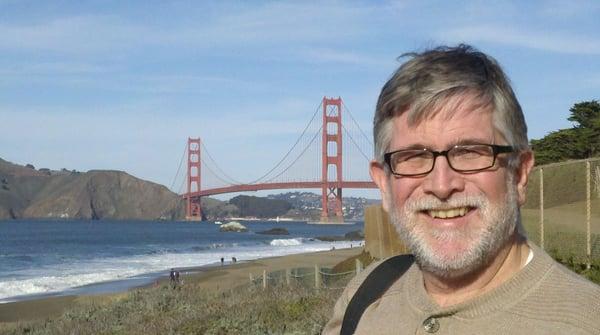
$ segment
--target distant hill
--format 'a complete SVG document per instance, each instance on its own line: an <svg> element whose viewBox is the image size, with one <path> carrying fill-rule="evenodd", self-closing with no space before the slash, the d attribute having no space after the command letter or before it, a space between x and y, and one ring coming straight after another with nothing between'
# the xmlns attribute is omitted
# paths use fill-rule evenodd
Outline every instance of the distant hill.
<svg viewBox="0 0 600 335"><path fill-rule="evenodd" d="M14 164L0 159L0 219L39 218L74 219L135 219L152 220L156 219L175 220L184 218L184 202L182 198L161 185L140 179L121 171L93 170L85 173L65 170L57 171L46 169L37 170L31 165L25 166ZM237 209L219 200L204 198L201 204L208 218L237 213Z"/></svg>
<svg viewBox="0 0 600 335"><path fill-rule="evenodd" d="M287 217L298 218L302 218L314 220L319 220L321 213L321 195L310 192L286 192L288 193L272 194L267 196L268 199L277 200L282 200L290 204L291 208L286 214ZM363 220L364 216L364 208L374 204L378 204L382 200L374 199L370 199L359 197L343 197L343 208L344 218L347 220Z"/></svg>
<svg viewBox="0 0 600 335"><path fill-rule="evenodd" d="M104 170L93 170L86 172L71 171L64 169L57 171L44 168L37 169L29 164L23 166L0 159L0 220L13 219L49 218L54 219L97 219L182 220L185 216L185 204L182 198L161 185L134 177L122 171ZM271 218L283 216L299 219L318 219L320 215L321 196L310 192L290 192L266 197L238 196L226 202L203 196L201 205L204 219L217 220L233 217L250 217ZM380 201L361 198L344 198L344 215L347 220L362 220L365 206Z"/></svg>
<svg viewBox="0 0 600 335"><path fill-rule="evenodd" d="M0 219L19 218L95 219L175 219L183 217L183 202L178 196L163 186L136 178L122 171L106 171L94 170L84 173L73 171L52 171L48 169L35 170L33 166L21 166L0 159Z"/></svg>
<svg viewBox="0 0 600 335"><path fill-rule="evenodd" d="M244 217L271 218L284 215L291 209L291 205L286 201L253 196L240 195L229 200L229 203L238 207L240 211L240 215Z"/></svg>

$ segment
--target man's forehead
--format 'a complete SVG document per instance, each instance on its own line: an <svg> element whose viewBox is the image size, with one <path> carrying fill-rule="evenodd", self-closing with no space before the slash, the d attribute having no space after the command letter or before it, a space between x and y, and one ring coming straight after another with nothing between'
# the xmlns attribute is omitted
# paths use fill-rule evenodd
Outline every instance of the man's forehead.
<svg viewBox="0 0 600 335"><path fill-rule="evenodd" d="M456 109L450 108L458 105L452 104L447 107L441 109L416 122L411 122L409 113L405 113L393 118L392 143L394 147L419 144L431 146L438 144L444 146L463 143L493 143L497 137L493 124L491 107L462 103Z"/></svg>
<svg viewBox="0 0 600 335"><path fill-rule="evenodd" d="M454 118L459 118L473 116L470 114L479 114L492 113L494 107L490 100L481 94L473 91L468 91L460 94L456 94L441 98L433 99L426 103L413 104L400 114L406 115L406 119L409 126L417 126L424 121L439 118L448 121Z"/></svg>

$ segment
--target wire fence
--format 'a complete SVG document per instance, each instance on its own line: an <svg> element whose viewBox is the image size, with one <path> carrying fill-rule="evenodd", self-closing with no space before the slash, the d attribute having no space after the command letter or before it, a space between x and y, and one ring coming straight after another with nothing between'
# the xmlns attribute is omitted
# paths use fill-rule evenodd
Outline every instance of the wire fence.
<svg viewBox="0 0 600 335"><path fill-rule="evenodd" d="M587 264L588 268L592 263L600 263L600 158L589 159L552 164L536 167L531 173L528 187L527 200L521 210L523 223L529 238L544 249L557 258L569 259L574 262Z"/></svg>
<svg viewBox="0 0 600 335"><path fill-rule="evenodd" d="M350 271L338 272L332 268L322 267L315 265L311 268L304 267L302 268L294 268L269 272L265 270L259 274L249 273L250 284L257 287L262 285L262 288L285 286L291 287L300 286L307 288L335 290L343 290L348 282L352 278L363 270L363 265L358 258L355 262L355 269Z"/></svg>
<svg viewBox="0 0 600 335"><path fill-rule="evenodd" d="M545 165L534 168L529 177L526 202L521 208L522 223L530 240L544 249L555 258L575 264L583 264L588 268L594 264L600 267L600 158L595 158ZM394 255L409 252L405 245L401 242L389 220L388 214L378 205L365 208L365 250L375 258L380 259Z"/></svg>

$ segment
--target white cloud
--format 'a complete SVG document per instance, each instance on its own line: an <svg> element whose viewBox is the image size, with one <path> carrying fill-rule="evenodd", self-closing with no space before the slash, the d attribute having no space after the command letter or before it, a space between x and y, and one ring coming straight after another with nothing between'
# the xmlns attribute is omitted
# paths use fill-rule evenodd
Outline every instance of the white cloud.
<svg viewBox="0 0 600 335"><path fill-rule="evenodd" d="M563 19L572 20L582 16L597 16L600 8L600 3L594 0L590 1L578 0L580 1L564 0L552 0L550 1L546 1L544 5L540 7L540 14L551 19Z"/></svg>
<svg viewBox="0 0 600 335"><path fill-rule="evenodd" d="M318 63L333 63L366 66L375 66L379 67L388 66L395 61L393 57L387 59L384 57L375 57L360 53L348 51L343 51L326 48L315 48L304 51L303 55L305 60Z"/></svg>
<svg viewBox="0 0 600 335"><path fill-rule="evenodd" d="M107 52L130 47L136 45L136 36L142 36L147 32L145 28L127 23L110 16L75 16L52 19L45 22L24 24L0 25L0 48L7 50L31 51L42 50L56 52L62 54L91 54L99 52Z"/></svg>
<svg viewBox="0 0 600 335"><path fill-rule="evenodd" d="M180 48L206 49L216 47L239 48L285 43L292 45L296 43L347 39L365 32L364 19L371 9L365 6L359 6L313 3L275 3L245 8L237 7L227 8L225 4L211 17L193 20L186 16L185 26L173 19L169 24L161 25L148 22L137 22L135 18L120 17L107 15L87 15L69 16L50 19L44 22L0 24L0 49L9 50L34 51L42 50L56 52L60 54L84 54L96 57L101 54L119 58L119 53L137 48L141 46L149 47L170 48L176 46ZM164 20L168 20L168 13L162 13ZM179 13L176 17L186 14Z"/></svg>
<svg viewBox="0 0 600 335"><path fill-rule="evenodd" d="M593 55L600 54L600 38L596 37L590 37L553 31L537 31L487 25L476 25L472 26L467 26L445 30L437 33L438 37L445 40L472 42L484 42L515 46L559 53L576 54L584 54Z"/></svg>
<svg viewBox="0 0 600 335"><path fill-rule="evenodd" d="M52 76L55 78L56 75L84 75L104 73L113 70L106 66L101 66L96 64L74 61L70 62L62 61L53 61L55 62L46 61L34 62L15 61L10 63L10 65L0 66L0 75L5 76L13 76L17 78L24 76Z"/></svg>

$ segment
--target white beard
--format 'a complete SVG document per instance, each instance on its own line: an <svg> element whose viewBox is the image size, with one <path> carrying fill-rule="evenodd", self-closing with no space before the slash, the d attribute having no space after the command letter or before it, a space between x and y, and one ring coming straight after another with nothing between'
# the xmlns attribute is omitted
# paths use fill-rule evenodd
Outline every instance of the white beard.
<svg viewBox="0 0 600 335"><path fill-rule="evenodd" d="M460 196L453 197L449 200L442 201L432 195L418 199L408 200L403 207L395 208L393 198L389 204L391 221L401 238L407 245L415 257L417 263L423 270L444 278L457 278L476 271L491 261L506 244L514 232L516 227L520 227L520 213L518 204L516 187L513 183L513 178L511 174L507 181L507 193L503 203L493 204L484 195ZM478 209L481 222L470 222L467 226L454 229L432 227L425 223L419 221L417 214L422 210L459 207L472 207ZM427 240L432 240L439 244L446 242L452 243L463 242L466 246L463 250L450 254L440 252Z"/></svg>

